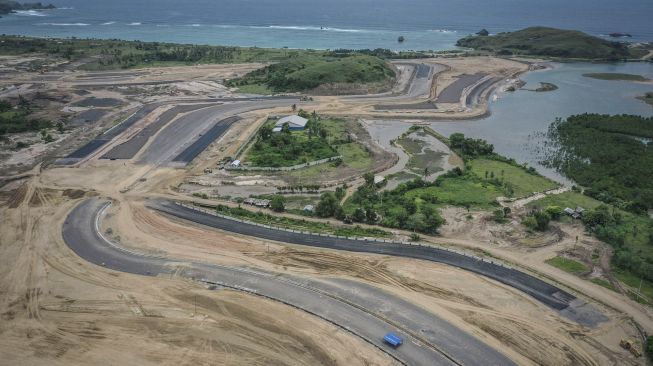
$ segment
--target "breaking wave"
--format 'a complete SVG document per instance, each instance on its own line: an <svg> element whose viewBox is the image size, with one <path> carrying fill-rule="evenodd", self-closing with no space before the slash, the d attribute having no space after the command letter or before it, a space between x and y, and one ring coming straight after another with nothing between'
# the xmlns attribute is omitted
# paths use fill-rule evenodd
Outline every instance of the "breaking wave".
<svg viewBox="0 0 653 366"><path fill-rule="evenodd" d="M57 26L87 26L90 24L86 23L41 23L37 25Z"/></svg>
<svg viewBox="0 0 653 366"><path fill-rule="evenodd" d="M16 11L16 15L21 16L33 16L42 17L47 16L47 14L40 12L36 10L18 10L20 11Z"/></svg>

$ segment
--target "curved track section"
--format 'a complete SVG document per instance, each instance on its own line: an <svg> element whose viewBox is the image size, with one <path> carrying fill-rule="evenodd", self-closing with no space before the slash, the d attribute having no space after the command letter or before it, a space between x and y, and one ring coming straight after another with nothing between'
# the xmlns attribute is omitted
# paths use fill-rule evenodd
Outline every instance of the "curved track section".
<svg viewBox="0 0 653 366"><path fill-rule="evenodd" d="M462 331L440 318L412 304L374 287L353 281L341 280L318 280L243 268L226 267L212 264L181 261L165 258L148 256L121 248L103 237L99 230L99 222L104 211L110 205L109 201L93 198L82 202L72 210L63 225L62 234L67 245L82 258L90 262L118 271L151 276L176 274L206 283L246 292L282 302L320 317L360 337L405 365L515 365L512 361L472 336ZM405 338L405 344L395 350L383 344L382 336L390 330L398 330Z"/></svg>
<svg viewBox="0 0 653 366"><path fill-rule="evenodd" d="M547 282L518 270L500 265L493 262L436 247L389 242L350 239L295 232L285 231L243 222L237 222L231 219L217 216L164 200L150 202L150 207L173 216L215 228L240 234L276 241L323 248L407 257L447 264L482 275L517 289L529 295L555 310L564 316L581 324L592 327L606 319L604 315L589 304L569 293Z"/></svg>

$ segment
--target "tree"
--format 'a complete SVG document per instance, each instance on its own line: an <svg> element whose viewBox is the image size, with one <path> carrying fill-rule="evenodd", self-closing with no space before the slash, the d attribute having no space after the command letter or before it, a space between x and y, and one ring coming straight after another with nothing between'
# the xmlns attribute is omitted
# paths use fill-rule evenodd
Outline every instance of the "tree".
<svg viewBox="0 0 653 366"><path fill-rule="evenodd" d="M378 215L377 214L374 210L374 209L370 207L371 208L367 208L366 213L366 219L367 223L372 225L376 223Z"/></svg>
<svg viewBox="0 0 653 366"><path fill-rule="evenodd" d="M528 229L532 230L536 229L536 228L538 224L536 220L533 216L527 216L527 217L523 219L522 224L528 228Z"/></svg>
<svg viewBox="0 0 653 366"><path fill-rule="evenodd" d="M372 187L374 184L374 174L371 172L367 172L363 174L363 177L365 181L365 185L369 187Z"/></svg>
<svg viewBox="0 0 653 366"><path fill-rule="evenodd" d="M296 104L292 104L292 108L291 106L293 112L295 112L297 108Z"/></svg>
<svg viewBox="0 0 653 366"><path fill-rule="evenodd" d="M338 207L340 207L339 202L334 193L330 192L322 193L319 203L316 207L316 215L320 217L329 217L334 216Z"/></svg>
<svg viewBox="0 0 653 366"><path fill-rule="evenodd" d="M451 146L456 148L461 147L465 139L465 138L464 134L460 133L455 133L449 136L451 137L449 138Z"/></svg>
<svg viewBox="0 0 653 366"><path fill-rule="evenodd" d="M12 109L12 107L11 103L5 100L0 100L0 113L6 112Z"/></svg>
<svg viewBox="0 0 653 366"><path fill-rule="evenodd" d="M290 127L289 123L287 122L282 125L281 132L287 135L289 135L291 134Z"/></svg>
<svg viewBox="0 0 653 366"><path fill-rule="evenodd" d="M335 195L338 200L342 200L345 197L346 193L346 188L343 184L342 186L338 186L335 191Z"/></svg>
<svg viewBox="0 0 653 366"><path fill-rule="evenodd" d="M556 220L558 219L563 215L564 211L561 206L548 206L545 211L548 213L551 218L551 219Z"/></svg>
<svg viewBox="0 0 653 366"><path fill-rule="evenodd" d="M354 212L352 218L355 222L365 222L366 218L366 213L364 209L359 207Z"/></svg>
<svg viewBox="0 0 653 366"><path fill-rule="evenodd" d="M273 126L270 124L264 124L259 131L259 137L260 139L265 141L270 139L273 133Z"/></svg>
<svg viewBox="0 0 653 366"><path fill-rule="evenodd" d="M536 224L536 229L540 231L544 231L549 228L548 227L551 218L547 212L545 211L536 211L534 215L537 225Z"/></svg>
<svg viewBox="0 0 653 366"><path fill-rule="evenodd" d="M277 195L273 196L272 200L271 201L271 209L276 212L281 212L285 211L285 197L277 194Z"/></svg>
<svg viewBox="0 0 653 366"><path fill-rule="evenodd" d="M63 133L64 131L64 126L63 122L59 121L58 123L57 121L56 127L59 133Z"/></svg>

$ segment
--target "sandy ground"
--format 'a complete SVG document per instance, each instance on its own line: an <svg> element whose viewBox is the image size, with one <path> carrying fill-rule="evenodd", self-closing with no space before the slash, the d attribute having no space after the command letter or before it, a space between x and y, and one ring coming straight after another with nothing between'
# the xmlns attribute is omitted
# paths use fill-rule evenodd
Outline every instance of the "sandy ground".
<svg viewBox="0 0 653 366"><path fill-rule="evenodd" d="M116 241L140 251L181 258L329 278L353 279L383 288L442 317L494 347L522 365L644 365L644 359L636 359L618 345L621 338L638 338L633 320L653 334L653 316L649 310L619 294L545 264L544 260L570 248L577 234L583 248L601 246L578 227L563 227L548 236L527 237L515 223L500 225L485 219L485 213L449 208L442 210L447 222L440 237L427 240L486 253L531 270L575 291L599 307L611 320L593 329L580 327L526 295L491 280L447 266L415 260L311 249L239 236L176 221L148 210L143 203L147 197L189 198L178 190L181 184L203 175L204 169L215 167L216 162L232 153L255 132L268 113L287 113L283 110L251 112L208 149L186 170L135 165L131 162L104 161L93 158L77 167L33 168L24 179L11 182L0 189L0 346L0 353L9 364L82 364L107 362L133 364L289 364L388 365L392 362L379 350L335 326L287 306L252 296L225 290L214 291L178 278L150 278L118 273L86 263L71 252L61 238L61 225L67 213L83 196L100 195L115 200L101 228ZM186 78L185 90L201 94L216 86L208 81L251 69L251 64L238 69L223 67L171 68L169 76L152 69L126 78L155 81L159 78ZM494 58L437 59L449 67L436 81L434 95L458 75L480 69L499 75L512 75L528 67L522 63ZM319 97L317 111L352 114L367 113L363 104L345 105L336 98ZM63 76L53 85L76 85L94 78L73 74ZM118 90L91 91L94 97L116 97ZM140 103L150 97L143 91L136 97L123 96L129 103ZM135 104L112 108L112 116L126 111ZM162 111L156 111L135 127L140 128Z"/></svg>
<svg viewBox="0 0 653 366"><path fill-rule="evenodd" d="M312 316L274 302L226 290L210 291L196 284L173 278L149 278L116 273L89 264L74 255L62 242L59 227L66 212L75 204L75 199L84 192L48 189L27 184L10 193L5 192L0 229L3 234L0 271L2 279L0 283L0 353L8 364L41 365L50 364L105 364L110 359L111 363L142 364L214 364L303 365L310 364L387 365L391 362L377 350L351 335Z"/></svg>
<svg viewBox="0 0 653 366"><path fill-rule="evenodd" d="M140 197L147 192L170 192L166 183L184 172L162 171L124 196L119 189L141 172L136 169L113 170L105 165L46 170L26 184L13 183L4 194L2 257L2 313L7 325L0 328L3 352L16 362L28 364L55 363L77 364L90 360L99 361L118 350L123 361L142 364L179 362L182 358L201 363L224 360L223 364L389 364L388 360L374 348L332 326L300 312L272 302L228 291L209 291L197 285L176 279L148 278L116 273L87 264L68 250L60 236L60 224L77 197L93 187L95 193L115 197L102 228L116 240L137 250L175 257L232 265L244 265L275 271L329 278L344 278L371 283L428 309L500 350L522 365L580 365L641 364L618 346L620 338L637 336L629 318L609 308L602 307L611 320L595 329L586 329L574 324L520 292L473 274L434 263L405 259L317 250L243 237L171 220L145 208ZM462 243L482 242L495 229L487 227L471 230L463 224L448 226L444 241ZM542 253L516 252L508 241L502 249L530 258L528 264L538 267ZM195 295L199 300L195 316Z"/></svg>

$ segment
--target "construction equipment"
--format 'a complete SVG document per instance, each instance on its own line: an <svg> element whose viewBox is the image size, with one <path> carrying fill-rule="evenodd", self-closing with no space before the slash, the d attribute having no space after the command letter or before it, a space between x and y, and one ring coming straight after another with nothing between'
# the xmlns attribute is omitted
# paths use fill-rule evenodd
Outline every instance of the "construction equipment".
<svg viewBox="0 0 653 366"><path fill-rule="evenodd" d="M622 339L620 342L620 346L625 349L630 351L635 357L640 357L641 353L637 347L636 348L635 343L633 340L629 339Z"/></svg>

